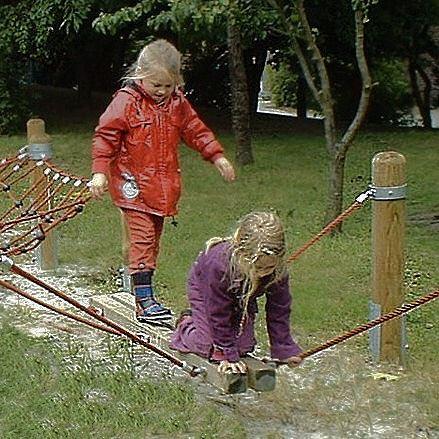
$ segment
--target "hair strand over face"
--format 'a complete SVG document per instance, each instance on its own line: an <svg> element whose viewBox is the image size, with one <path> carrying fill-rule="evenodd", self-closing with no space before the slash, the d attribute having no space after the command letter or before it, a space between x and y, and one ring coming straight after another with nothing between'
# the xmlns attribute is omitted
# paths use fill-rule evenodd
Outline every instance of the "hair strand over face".
<svg viewBox="0 0 439 439"><path fill-rule="evenodd" d="M141 80L153 76L159 72L168 76L176 86L183 86L183 79L181 73L181 53L176 49L174 45L163 39L159 39L148 44L142 49L136 61L131 65L123 79L134 80Z"/></svg>
<svg viewBox="0 0 439 439"><path fill-rule="evenodd" d="M207 249L219 242L228 240L231 244L230 254L229 275L231 286L236 281L242 282L242 295L243 307L242 316L240 324L240 332L242 331L247 315L247 309L249 301L252 295L256 290L260 281L260 277L255 267L256 261L263 256L270 255L276 262L276 263L268 285L278 281L285 276L286 272L285 252L286 250L284 229L279 217L275 214L271 212L253 212L246 215L238 221L238 225L232 237L224 238L213 238L207 242Z"/></svg>

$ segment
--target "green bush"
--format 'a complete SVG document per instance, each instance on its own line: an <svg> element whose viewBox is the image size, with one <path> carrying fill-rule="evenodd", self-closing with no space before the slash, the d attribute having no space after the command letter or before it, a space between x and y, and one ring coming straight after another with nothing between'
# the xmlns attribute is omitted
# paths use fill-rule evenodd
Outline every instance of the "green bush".
<svg viewBox="0 0 439 439"><path fill-rule="evenodd" d="M295 106L297 102L296 89L297 91L298 74L292 71L291 67L285 63L280 63L277 69L267 65L268 87L271 92L271 101L278 107Z"/></svg>
<svg viewBox="0 0 439 439"><path fill-rule="evenodd" d="M404 115L408 113L413 103L411 94L409 81L402 61L397 59L383 59L375 62L371 65L371 71L373 82L378 83L373 89L369 111L368 120L375 123L396 123ZM295 108L297 101L296 92L297 88L298 76L287 63L281 63L275 68L267 66L268 86L271 93L271 100L278 107L290 106ZM355 113L357 107L360 88L356 75L346 70L342 72L332 69L333 85L333 94L335 101L336 114L339 119L351 119ZM318 108L318 107L308 92L308 108ZM344 79L344 83L339 82Z"/></svg>
<svg viewBox="0 0 439 439"><path fill-rule="evenodd" d="M403 62L397 59L382 59L372 64L371 71L373 82L378 83L373 89L370 108L368 118L370 122L385 122L396 123L403 115L408 113L413 103L410 89L410 85Z"/></svg>
<svg viewBox="0 0 439 439"><path fill-rule="evenodd" d="M11 60L8 56L0 57L0 134L9 134L23 128L23 124L28 117L30 113L25 93L25 84L24 63Z"/></svg>

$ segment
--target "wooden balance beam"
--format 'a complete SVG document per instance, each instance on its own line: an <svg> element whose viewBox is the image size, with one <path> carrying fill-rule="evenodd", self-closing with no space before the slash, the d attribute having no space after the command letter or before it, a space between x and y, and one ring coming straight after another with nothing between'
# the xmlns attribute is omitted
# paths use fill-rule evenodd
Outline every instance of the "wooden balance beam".
<svg viewBox="0 0 439 439"><path fill-rule="evenodd" d="M217 366L206 359L191 353L183 354L169 348L169 339L173 330L162 326L138 323L134 315L134 297L127 292L113 294L93 296L90 300L90 306L96 309L106 317L134 332L144 334L150 343L158 346L162 349L188 363L205 369L204 380L208 382L227 394L242 393L249 387L256 391L270 391L274 389L276 380L275 365L267 364L253 357L244 357L240 359L247 365L247 374L223 373L218 373Z"/></svg>

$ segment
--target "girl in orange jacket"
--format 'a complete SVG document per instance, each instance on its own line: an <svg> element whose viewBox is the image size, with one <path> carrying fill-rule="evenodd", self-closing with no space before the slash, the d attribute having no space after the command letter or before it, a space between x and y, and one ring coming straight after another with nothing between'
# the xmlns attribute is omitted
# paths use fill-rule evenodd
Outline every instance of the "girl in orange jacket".
<svg viewBox="0 0 439 439"><path fill-rule="evenodd" d="M155 299L152 283L152 276L156 266L160 239L163 229L164 217L176 215L181 188L178 147L181 140L200 153L203 159L212 162L225 180L230 182L236 178L232 164L225 158L223 149L212 132L200 119L179 88L182 84L181 69L181 55L173 45L164 40L157 40L145 46L125 77L124 87L116 92L112 101L101 116L93 138L92 155L92 173L91 192L94 197L100 198L107 188L115 205L121 208L129 231L129 266L135 298L137 319L142 322L170 319L172 312Z"/></svg>

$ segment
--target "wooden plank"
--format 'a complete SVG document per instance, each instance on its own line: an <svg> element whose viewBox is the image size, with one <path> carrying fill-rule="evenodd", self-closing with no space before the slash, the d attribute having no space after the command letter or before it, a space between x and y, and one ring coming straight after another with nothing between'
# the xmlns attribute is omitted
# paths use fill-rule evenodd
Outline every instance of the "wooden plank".
<svg viewBox="0 0 439 439"><path fill-rule="evenodd" d="M190 364L204 368L206 371L204 379L225 393L229 394L234 393L244 393L247 389L247 375L230 373L224 374L220 374L217 369L217 365L211 363L206 359L200 357L194 354L182 354L169 348L168 343L172 330L167 328L144 324L137 322L134 315L134 297L128 293L115 293L117 294L95 296L90 299L90 306L99 309L108 318L134 332L145 334L148 338L148 342L155 345Z"/></svg>
<svg viewBox="0 0 439 439"><path fill-rule="evenodd" d="M263 362L254 357L246 356L241 359L246 365L248 370L247 375L247 385L256 391L274 391L276 379L275 375L276 371L275 365ZM239 393L243 378L240 374L227 374L225 379L224 374L219 374L216 369L216 365L213 365L205 359L199 357L193 354L184 354L170 350L176 356L190 364L195 364L206 368L208 381L220 388L229 388L231 393ZM152 326L138 323L134 318L128 320L135 325L135 327L143 330L147 327L148 333L153 332L157 334L157 342L161 348L167 349L170 335L172 334L173 329ZM125 293L117 293L110 296L113 300L126 307L125 311L127 316L134 315L133 295Z"/></svg>
<svg viewBox="0 0 439 439"><path fill-rule="evenodd" d="M251 356L248 356L241 359L246 364L248 372L247 371L248 379L248 386L257 391L270 391L274 390L276 381L276 368L274 364L268 364L261 361Z"/></svg>

